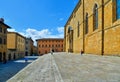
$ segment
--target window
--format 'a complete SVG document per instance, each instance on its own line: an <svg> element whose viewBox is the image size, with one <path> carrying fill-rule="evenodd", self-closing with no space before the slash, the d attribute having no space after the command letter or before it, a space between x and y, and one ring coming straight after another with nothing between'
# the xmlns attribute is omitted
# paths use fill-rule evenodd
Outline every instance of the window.
<svg viewBox="0 0 120 82"><path fill-rule="evenodd" d="M2 27L0 27L0 32L2 32Z"/></svg>
<svg viewBox="0 0 120 82"><path fill-rule="evenodd" d="M5 27L4 32L4 34L6 34L6 30L7 31Z"/></svg>
<svg viewBox="0 0 120 82"><path fill-rule="evenodd" d="M6 44L6 39L4 39L4 44Z"/></svg>
<svg viewBox="0 0 120 82"><path fill-rule="evenodd" d="M116 19L120 19L120 0L116 0Z"/></svg>
<svg viewBox="0 0 120 82"><path fill-rule="evenodd" d="M41 47L41 45L38 46Z"/></svg>
<svg viewBox="0 0 120 82"><path fill-rule="evenodd" d="M89 33L88 32L88 13L86 13L86 17L85 24L85 34Z"/></svg>
<svg viewBox="0 0 120 82"><path fill-rule="evenodd" d="M93 30L99 29L98 28L98 8L97 4L95 4L93 10Z"/></svg>
<svg viewBox="0 0 120 82"><path fill-rule="evenodd" d="M2 38L0 36L0 44L2 44Z"/></svg>
<svg viewBox="0 0 120 82"><path fill-rule="evenodd" d="M26 49L27 50L28 50L27 46Z"/></svg>
<svg viewBox="0 0 120 82"><path fill-rule="evenodd" d="M28 41L26 41L26 44L28 44Z"/></svg>
<svg viewBox="0 0 120 82"><path fill-rule="evenodd" d="M54 47L54 45L51 46Z"/></svg>
<svg viewBox="0 0 120 82"><path fill-rule="evenodd" d="M58 44L58 47L60 47L60 44Z"/></svg>
<svg viewBox="0 0 120 82"><path fill-rule="evenodd" d="M71 33L69 32L73 30L73 29L70 25L68 28L68 33Z"/></svg>
<svg viewBox="0 0 120 82"><path fill-rule="evenodd" d="M79 30L80 32L79 20L78 22L77 29L78 32L77 33L78 38L80 34Z"/></svg>

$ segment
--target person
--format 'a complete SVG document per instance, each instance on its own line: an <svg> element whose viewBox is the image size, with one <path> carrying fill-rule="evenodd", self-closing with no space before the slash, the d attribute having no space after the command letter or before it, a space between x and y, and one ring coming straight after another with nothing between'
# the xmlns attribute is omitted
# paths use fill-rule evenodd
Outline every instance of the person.
<svg viewBox="0 0 120 82"><path fill-rule="evenodd" d="M25 58L25 62L28 62L28 58L26 56Z"/></svg>
<svg viewBox="0 0 120 82"><path fill-rule="evenodd" d="M51 55L53 55L53 50L49 51L51 52Z"/></svg>
<svg viewBox="0 0 120 82"><path fill-rule="evenodd" d="M81 49L81 56L84 52L83 49L82 51Z"/></svg>

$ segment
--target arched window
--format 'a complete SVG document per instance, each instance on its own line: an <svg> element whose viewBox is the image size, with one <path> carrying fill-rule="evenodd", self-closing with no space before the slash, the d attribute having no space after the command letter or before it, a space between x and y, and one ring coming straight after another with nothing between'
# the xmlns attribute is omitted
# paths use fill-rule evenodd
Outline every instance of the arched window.
<svg viewBox="0 0 120 82"><path fill-rule="evenodd" d="M89 33L88 32L88 13L86 13L86 17L85 24L85 34Z"/></svg>
<svg viewBox="0 0 120 82"><path fill-rule="evenodd" d="M116 0L116 19L120 19L120 0Z"/></svg>
<svg viewBox="0 0 120 82"><path fill-rule="evenodd" d="M99 29L98 28L98 8L97 4L95 4L93 10L93 30Z"/></svg>
<svg viewBox="0 0 120 82"><path fill-rule="evenodd" d="M71 26L69 26L68 29L68 33L71 33L69 32L73 30Z"/></svg>

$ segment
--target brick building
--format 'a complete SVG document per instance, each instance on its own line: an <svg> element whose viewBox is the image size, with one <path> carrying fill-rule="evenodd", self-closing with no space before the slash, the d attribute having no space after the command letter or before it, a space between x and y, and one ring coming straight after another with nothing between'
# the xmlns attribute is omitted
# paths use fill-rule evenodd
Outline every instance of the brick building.
<svg viewBox="0 0 120 82"><path fill-rule="evenodd" d="M63 40L65 39L55 38L42 38L44 39L39 39L35 40L37 41L37 50L39 55L41 55L45 54L50 53L51 49L52 50L55 52L63 52Z"/></svg>
<svg viewBox="0 0 120 82"><path fill-rule="evenodd" d="M65 25L65 27L64 32L65 30L64 36L65 40L64 42L65 48L64 46L65 51L70 52L79 53L82 51L84 51L84 53L91 54L111 55L120 55L120 0L79 0L79 1L72 13L67 22Z"/></svg>

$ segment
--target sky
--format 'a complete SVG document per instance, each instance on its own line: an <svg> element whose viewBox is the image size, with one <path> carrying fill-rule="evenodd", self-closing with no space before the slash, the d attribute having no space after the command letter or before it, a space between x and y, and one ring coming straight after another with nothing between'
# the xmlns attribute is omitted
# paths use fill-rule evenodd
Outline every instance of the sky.
<svg viewBox="0 0 120 82"><path fill-rule="evenodd" d="M0 18L4 18L4 23L13 28L9 29L8 30L8 31L13 32L17 32L22 35L26 37L30 37L35 41L36 39L45 38L64 38L64 26L66 23L72 12L79 0L0 0Z"/></svg>

